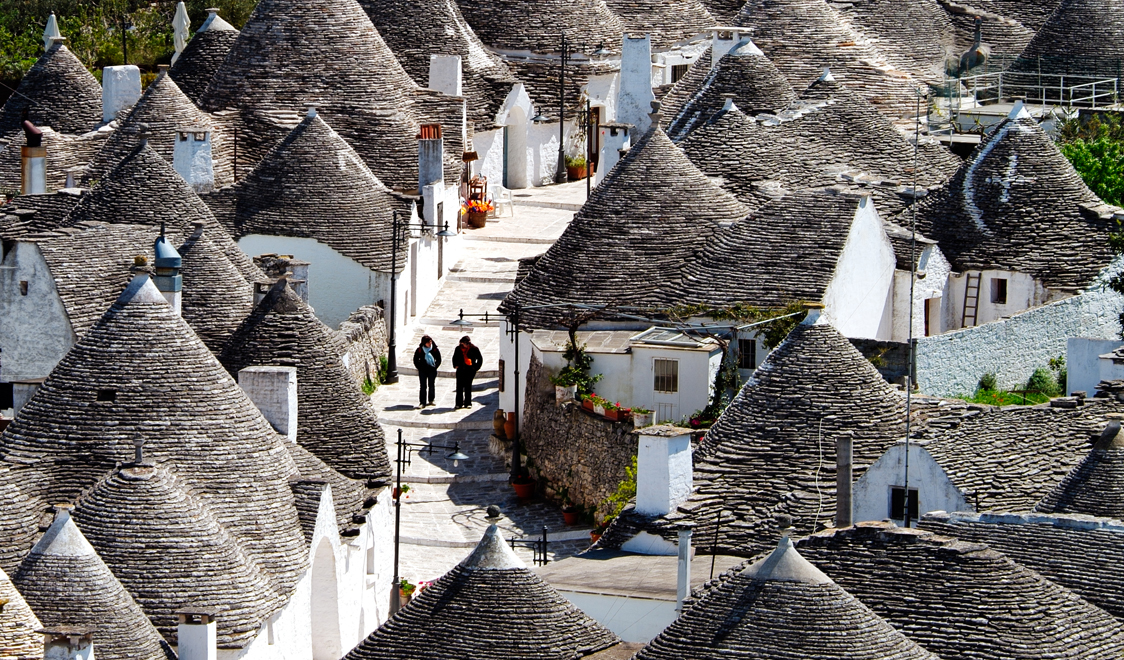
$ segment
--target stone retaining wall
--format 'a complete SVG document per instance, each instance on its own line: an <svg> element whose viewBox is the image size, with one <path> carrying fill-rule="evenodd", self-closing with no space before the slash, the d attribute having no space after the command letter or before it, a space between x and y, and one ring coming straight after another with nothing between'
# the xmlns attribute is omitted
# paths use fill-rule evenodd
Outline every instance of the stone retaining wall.
<svg viewBox="0 0 1124 660"><path fill-rule="evenodd" d="M339 334L347 346L347 351L344 358L345 364L355 381L361 386L369 376L373 381L378 373L380 362L379 358L387 356L388 350L387 331L382 308L371 305L361 307L352 313L339 327Z"/></svg>
<svg viewBox="0 0 1124 660"><path fill-rule="evenodd" d="M527 386L522 429L524 451L531 462L531 474L547 482L548 492L567 488L570 499L580 507L595 508L616 490L637 451L637 438L631 422L612 422L584 410L578 403L555 404L554 390L540 361L532 357L527 376Z"/></svg>

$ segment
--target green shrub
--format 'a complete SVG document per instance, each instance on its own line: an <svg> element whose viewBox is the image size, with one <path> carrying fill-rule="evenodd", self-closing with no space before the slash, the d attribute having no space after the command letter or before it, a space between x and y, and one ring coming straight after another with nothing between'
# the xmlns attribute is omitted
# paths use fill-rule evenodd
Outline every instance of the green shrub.
<svg viewBox="0 0 1124 660"><path fill-rule="evenodd" d="M600 509L605 515L602 525L606 525L620 514L627 505L636 495L637 456L633 456L630 467L626 468L626 478L619 483L616 491L602 502Z"/></svg>
<svg viewBox="0 0 1124 660"><path fill-rule="evenodd" d="M1041 367L1035 370L1029 379L1026 384L1026 389L1052 396L1057 394L1059 390L1058 383L1053 373L1049 368Z"/></svg>
<svg viewBox="0 0 1124 660"><path fill-rule="evenodd" d="M370 396L377 390L378 384L368 377L364 381L362 385L362 390L365 395Z"/></svg>
<svg viewBox="0 0 1124 660"><path fill-rule="evenodd" d="M979 391L992 392L997 390L997 379L996 374L988 372L980 377L977 388Z"/></svg>

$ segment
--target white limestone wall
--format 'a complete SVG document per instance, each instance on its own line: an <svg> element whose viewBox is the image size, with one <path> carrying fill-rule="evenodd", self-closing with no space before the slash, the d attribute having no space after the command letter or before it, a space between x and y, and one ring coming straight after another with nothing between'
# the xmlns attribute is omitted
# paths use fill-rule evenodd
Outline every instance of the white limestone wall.
<svg viewBox="0 0 1124 660"><path fill-rule="evenodd" d="M105 124L117 118L118 114L131 108L141 96L141 78L139 69L136 65L105 66L102 71L102 99L103 113L102 120Z"/></svg>
<svg viewBox="0 0 1124 660"><path fill-rule="evenodd" d="M1019 313L1005 320L920 339L916 351L918 386L927 394L942 396L968 395L975 391L979 378L985 373L996 373L999 387L1012 388L1024 384L1036 367L1045 367L1049 360L1066 354L1068 338L1117 339L1120 335L1119 317L1124 301L1119 294L1101 289L1098 283L1082 294Z"/></svg>
<svg viewBox="0 0 1124 660"><path fill-rule="evenodd" d="M853 489L853 522L886 520L890 517L891 488L905 486L905 467L906 447L904 442L900 442L885 452L855 483ZM955 511L972 510L964 496L923 446L911 442L909 449L909 465L908 488L917 489L919 515L936 510Z"/></svg>
<svg viewBox="0 0 1124 660"><path fill-rule="evenodd" d="M296 367L276 366L252 366L239 370L237 377L239 386L278 433L285 435L290 442L296 442L298 413L297 378L297 371Z"/></svg>
<svg viewBox="0 0 1124 660"><path fill-rule="evenodd" d="M640 514L657 516L666 515L687 498L693 488L690 433L685 430L683 435L668 437L640 434L638 440L636 510Z"/></svg>
<svg viewBox="0 0 1124 660"><path fill-rule="evenodd" d="M655 411L657 421L677 421L681 418L705 407L713 394L714 377L720 365L722 353L717 347L713 351L691 350L679 350L666 346L637 344L632 347L630 370L632 382L632 395L627 403L630 407L639 406ZM654 362L655 358L674 359L679 361L679 391L675 393L663 393L654 391Z"/></svg>
<svg viewBox="0 0 1124 660"><path fill-rule="evenodd" d="M631 131L622 127L609 127L601 126L599 130L601 146L597 171L595 172L594 185L598 185L621 159L620 150L630 147Z"/></svg>
<svg viewBox="0 0 1124 660"><path fill-rule="evenodd" d="M913 285L914 294L913 317L913 337L925 337L925 306L930 306L929 334L940 334L947 327L943 320L942 309L949 285L951 266L938 247L931 245L921 246L920 257L918 261L918 276ZM908 340L909 334L911 272L896 269L894 276L893 326L892 341L904 342Z"/></svg>
<svg viewBox="0 0 1124 660"><path fill-rule="evenodd" d="M581 610L616 634L625 642L648 643L677 619L676 602L672 601L633 597L565 591L559 593Z"/></svg>
<svg viewBox="0 0 1124 660"><path fill-rule="evenodd" d="M173 153L173 166L176 172L198 193L210 192L214 187L215 183L212 150L212 134L209 130L196 133L188 131L176 133L176 140Z"/></svg>
<svg viewBox="0 0 1124 660"><path fill-rule="evenodd" d="M462 96L462 76L461 55L442 55L430 54L428 88L450 96Z"/></svg>
<svg viewBox="0 0 1124 660"><path fill-rule="evenodd" d="M619 72L610 74L598 75L591 75L583 89L590 102L591 106L601 108L600 122L604 123L618 121L618 98L621 80Z"/></svg>
<svg viewBox="0 0 1124 660"><path fill-rule="evenodd" d="M4 257L0 271L0 354L4 355L0 363L0 380L7 382L45 378L76 341L76 337L56 288L54 278L38 247L33 243L17 242ZM22 294L21 282L26 282L26 295Z"/></svg>
<svg viewBox="0 0 1124 660"><path fill-rule="evenodd" d="M992 270L970 271L973 277L977 274L981 275L976 325L980 325L1012 316L1024 310L1050 302L1061 294L1057 292L1052 294L1029 274L1014 271ZM945 321L948 328L963 328L964 303L968 272L953 274L950 278L948 289L949 293L949 305L946 309L948 316ZM1007 279L1007 294L1006 303L992 303L992 288L996 279Z"/></svg>
<svg viewBox="0 0 1124 660"><path fill-rule="evenodd" d="M825 291L822 302L825 306L824 316L843 336L885 340L891 337L893 280L896 263L892 247L870 197L864 197L860 202L833 276Z"/></svg>
<svg viewBox="0 0 1124 660"><path fill-rule="evenodd" d="M1071 337L1067 340L1066 351L1066 359L1067 377L1066 392L1084 391L1090 396L1095 394L1098 383L1102 380L1111 380L1124 378L1124 365L1116 365L1109 359L1101 359L1101 355L1109 354L1124 344L1119 338L1101 339Z"/></svg>
<svg viewBox="0 0 1124 660"><path fill-rule="evenodd" d="M632 36L625 34L622 41L622 53L620 79L617 108L617 121L634 125L638 134L642 134L650 125L651 102L654 98L652 82L652 54L650 35Z"/></svg>
<svg viewBox="0 0 1124 660"><path fill-rule="evenodd" d="M502 129L492 130L474 133L472 140L473 148L478 153L479 159L471 164L473 175L481 175L487 177L491 192L494 182L503 183L504 133Z"/></svg>

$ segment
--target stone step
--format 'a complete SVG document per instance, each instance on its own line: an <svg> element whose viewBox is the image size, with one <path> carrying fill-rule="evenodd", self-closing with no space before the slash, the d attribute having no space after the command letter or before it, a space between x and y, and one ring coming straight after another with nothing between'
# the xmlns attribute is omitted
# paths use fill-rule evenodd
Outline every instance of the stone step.
<svg viewBox="0 0 1124 660"><path fill-rule="evenodd" d="M502 473L468 474L458 474L446 473L423 475L402 474L403 483L418 484L439 484L505 482L510 479L510 473Z"/></svg>
<svg viewBox="0 0 1124 660"><path fill-rule="evenodd" d="M446 278L446 282L482 283L491 284L504 284L513 286L515 281L515 274L514 272L509 275L501 276L478 276L448 275Z"/></svg>
<svg viewBox="0 0 1124 660"><path fill-rule="evenodd" d="M527 207L548 208L571 211L578 212L584 204L567 202L559 202L519 199L515 199L512 204L516 207Z"/></svg>
<svg viewBox="0 0 1124 660"><path fill-rule="evenodd" d="M476 380L474 380L474 387L482 384L481 378L499 379L499 369L490 370L482 369L477 372ZM410 366L409 367L402 366L398 367L399 377L406 376L418 377L418 372L414 367ZM456 374L454 370L448 370L438 369L437 378L455 378ZM488 387L498 387L498 382L494 385Z"/></svg>
<svg viewBox="0 0 1124 660"><path fill-rule="evenodd" d="M431 421L427 419L419 420L412 420L392 419L384 416L379 418L384 424L406 428L417 428L451 430L493 430L492 420L480 421Z"/></svg>
<svg viewBox="0 0 1124 660"><path fill-rule="evenodd" d="M463 240L467 242L477 241L488 242L531 244L552 245L558 239L550 238L511 236L466 236Z"/></svg>

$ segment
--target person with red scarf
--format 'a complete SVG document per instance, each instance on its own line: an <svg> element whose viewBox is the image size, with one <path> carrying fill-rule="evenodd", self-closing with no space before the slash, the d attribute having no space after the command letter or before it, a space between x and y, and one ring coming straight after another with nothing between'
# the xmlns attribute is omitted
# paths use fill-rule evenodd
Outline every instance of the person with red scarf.
<svg viewBox="0 0 1124 660"><path fill-rule="evenodd" d="M480 351L471 341L469 336L462 337L454 354L453 362L456 372L456 409L471 407L472 389L473 380L482 363L482 355Z"/></svg>

